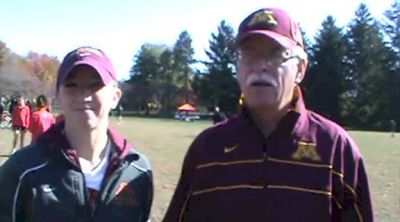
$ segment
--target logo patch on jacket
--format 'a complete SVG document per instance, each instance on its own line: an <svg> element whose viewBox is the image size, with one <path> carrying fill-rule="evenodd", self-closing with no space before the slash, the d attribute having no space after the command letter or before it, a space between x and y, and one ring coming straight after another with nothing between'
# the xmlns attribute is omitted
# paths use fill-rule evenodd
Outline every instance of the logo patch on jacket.
<svg viewBox="0 0 400 222"><path fill-rule="evenodd" d="M127 182L121 182L119 185L119 186L115 193L115 196L118 196L122 191L128 184Z"/></svg>
<svg viewBox="0 0 400 222"><path fill-rule="evenodd" d="M299 141L297 145L297 150L292 154L292 158L298 160L305 159L309 159L315 161L321 161L321 158L316 148L316 143L301 141Z"/></svg>
<svg viewBox="0 0 400 222"><path fill-rule="evenodd" d="M121 182L119 185L117 190L115 191L114 204L133 205L137 205L139 204L135 190L132 187L131 188L127 182Z"/></svg>
<svg viewBox="0 0 400 222"><path fill-rule="evenodd" d="M40 186L41 190L45 193L50 193L54 191L54 188L52 187L48 184L44 184Z"/></svg>

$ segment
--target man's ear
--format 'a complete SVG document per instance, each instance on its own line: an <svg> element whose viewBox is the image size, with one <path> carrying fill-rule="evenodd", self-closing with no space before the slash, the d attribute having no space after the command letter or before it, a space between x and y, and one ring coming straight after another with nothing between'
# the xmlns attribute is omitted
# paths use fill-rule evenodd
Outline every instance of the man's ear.
<svg viewBox="0 0 400 222"><path fill-rule="evenodd" d="M301 72L297 72L296 76L295 81L296 84L300 84L303 78L303 74Z"/></svg>
<svg viewBox="0 0 400 222"><path fill-rule="evenodd" d="M302 59L298 65L298 70L296 75L295 82L296 84L300 84L304 78L306 70L306 66L307 66L306 62L303 60Z"/></svg>

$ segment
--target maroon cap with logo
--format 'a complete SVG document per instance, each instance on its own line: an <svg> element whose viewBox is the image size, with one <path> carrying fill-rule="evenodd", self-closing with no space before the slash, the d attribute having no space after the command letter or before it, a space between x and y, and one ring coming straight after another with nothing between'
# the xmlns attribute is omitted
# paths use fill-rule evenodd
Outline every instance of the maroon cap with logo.
<svg viewBox="0 0 400 222"><path fill-rule="evenodd" d="M63 85L68 76L71 71L79 65L87 65L95 69L101 78L104 84L106 84L111 81L117 81L116 73L112 64L110 60L104 52L98 49L91 47L80 47L68 53L63 60L58 71L57 81L56 86L57 92L62 84Z"/></svg>
<svg viewBox="0 0 400 222"><path fill-rule="evenodd" d="M285 48L291 49L297 46L304 48L303 41L300 29L299 24L292 19L287 12L280 9L274 8L265 8L256 11L251 14L241 22L236 40L236 44L237 46L246 38L250 35L255 34L259 34L264 36L280 45Z"/></svg>

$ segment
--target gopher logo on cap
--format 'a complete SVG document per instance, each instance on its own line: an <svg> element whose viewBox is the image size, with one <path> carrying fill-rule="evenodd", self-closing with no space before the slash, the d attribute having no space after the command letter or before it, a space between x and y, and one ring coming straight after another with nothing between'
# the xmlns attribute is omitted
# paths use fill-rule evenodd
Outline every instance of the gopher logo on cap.
<svg viewBox="0 0 400 222"><path fill-rule="evenodd" d="M94 55L99 56L97 57L101 57L103 56L101 52L99 50L89 47L82 47L77 50L77 54L82 58L83 57Z"/></svg>
<svg viewBox="0 0 400 222"><path fill-rule="evenodd" d="M267 25L267 27L272 28L273 28L277 27L278 23L276 19L274 17L274 13L271 11L263 10L254 14L247 26L262 25Z"/></svg>

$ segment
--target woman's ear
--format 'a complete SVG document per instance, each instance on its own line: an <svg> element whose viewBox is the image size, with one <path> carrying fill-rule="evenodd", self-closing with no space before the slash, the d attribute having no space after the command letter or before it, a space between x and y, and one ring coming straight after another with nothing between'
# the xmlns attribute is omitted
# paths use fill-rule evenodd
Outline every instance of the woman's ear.
<svg viewBox="0 0 400 222"><path fill-rule="evenodd" d="M122 96L122 92L118 86L113 86L115 87L114 89L115 91L113 93L112 104L111 108L114 109L116 108Z"/></svg>

